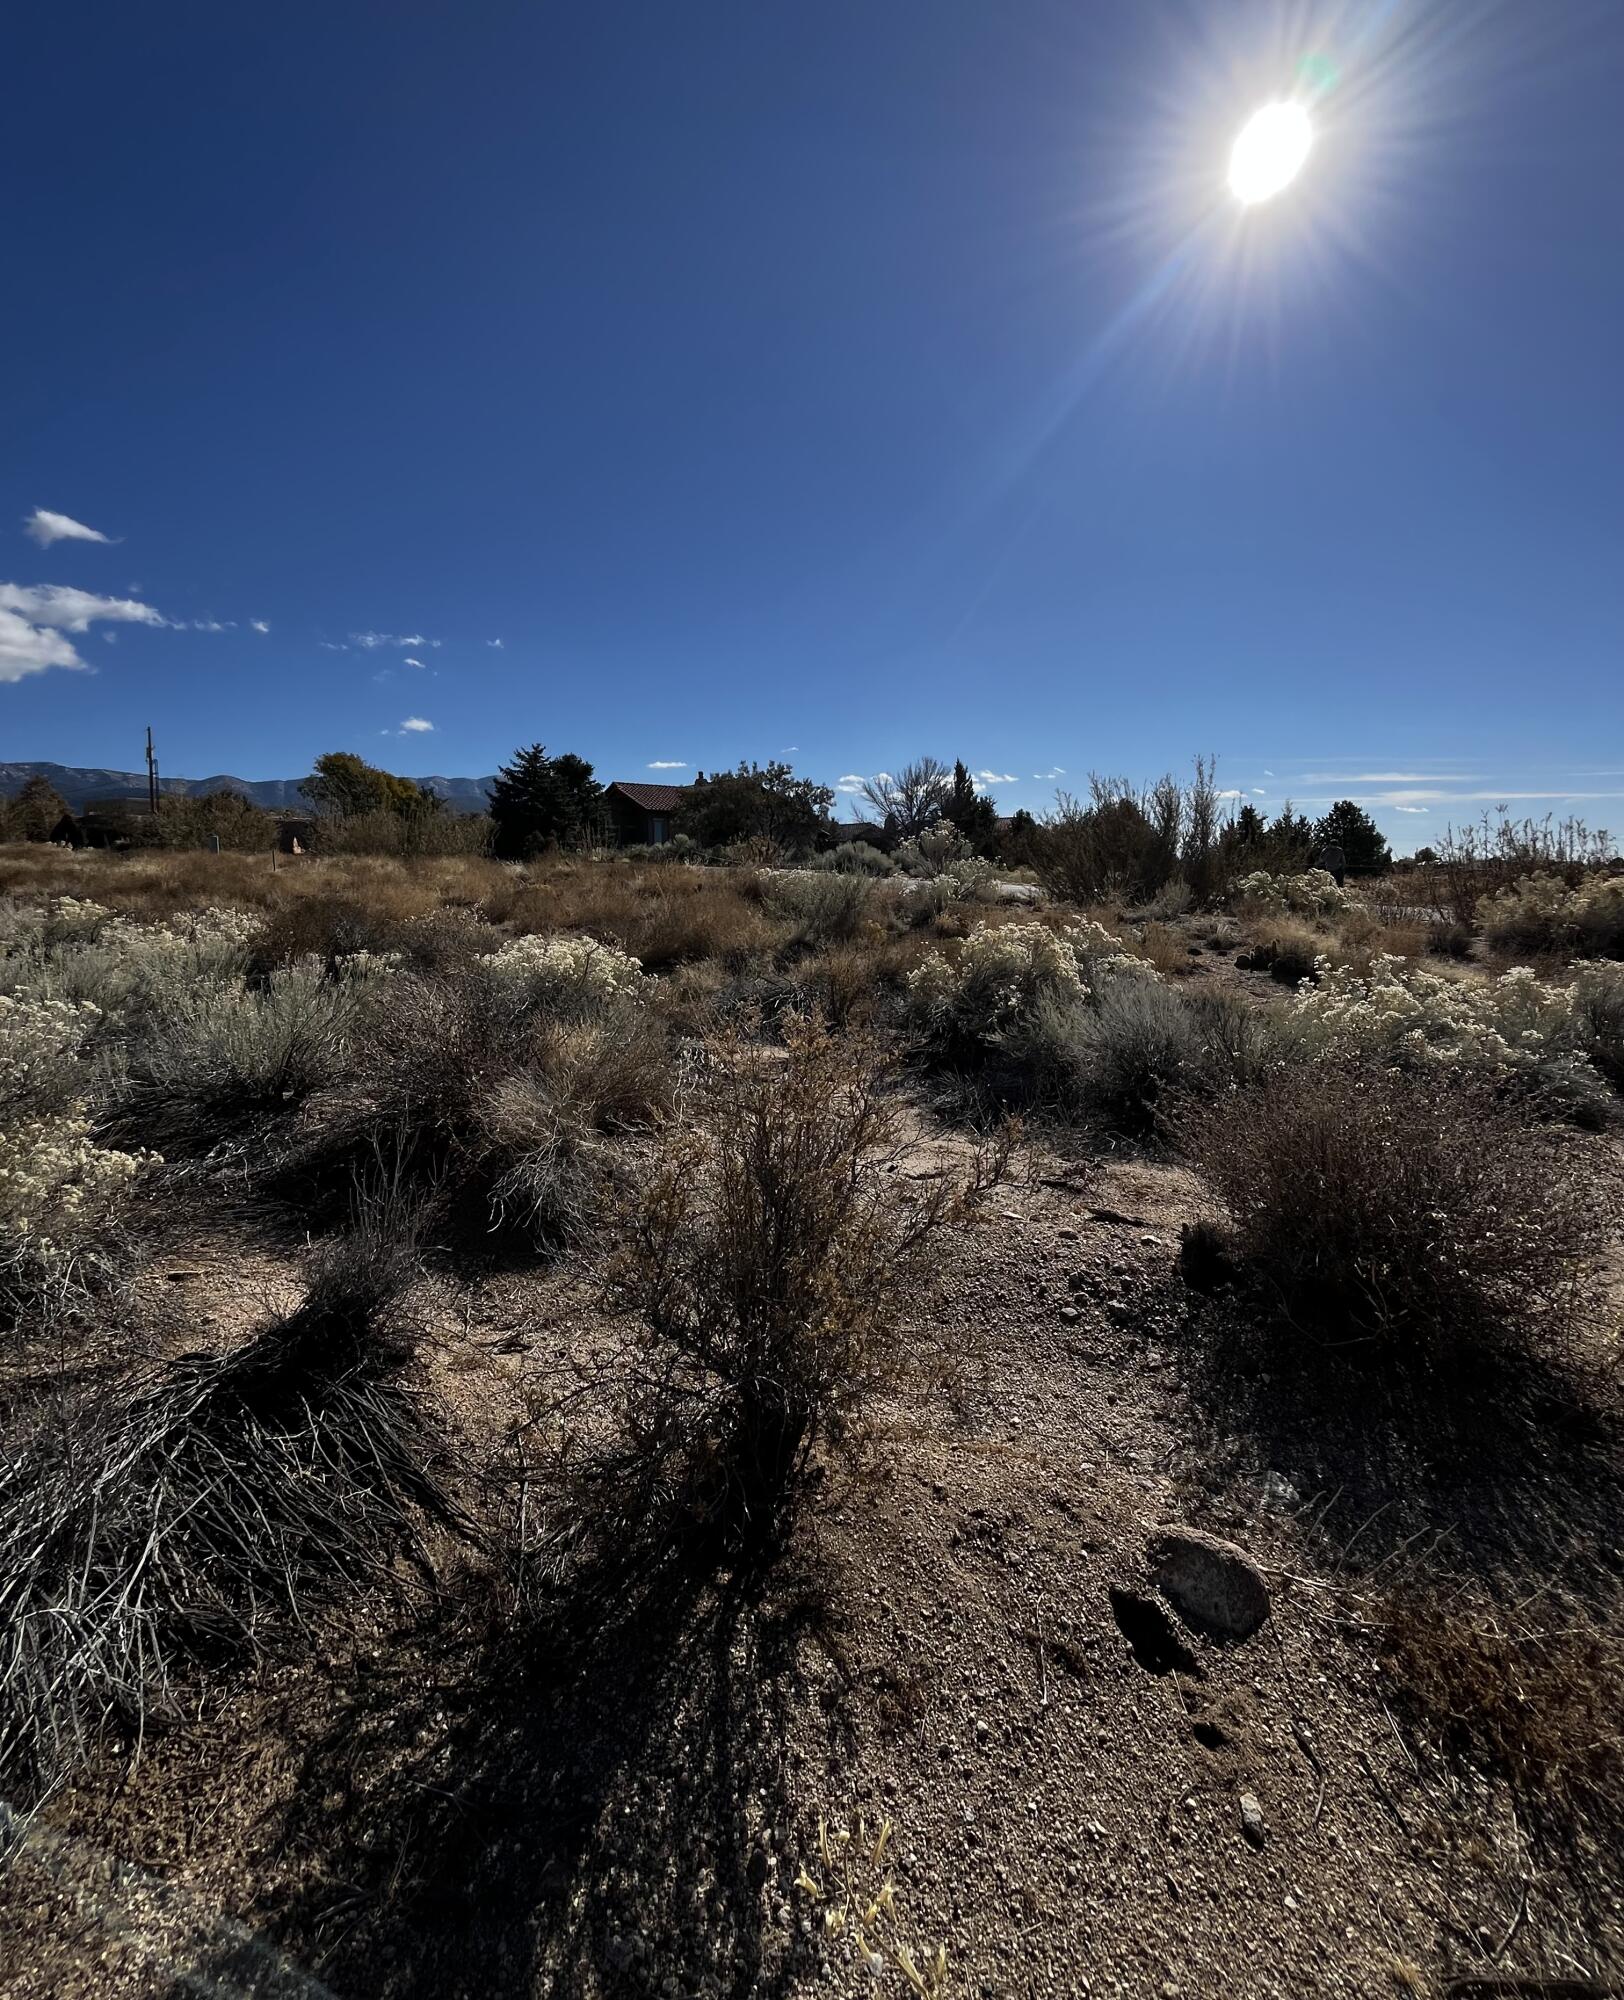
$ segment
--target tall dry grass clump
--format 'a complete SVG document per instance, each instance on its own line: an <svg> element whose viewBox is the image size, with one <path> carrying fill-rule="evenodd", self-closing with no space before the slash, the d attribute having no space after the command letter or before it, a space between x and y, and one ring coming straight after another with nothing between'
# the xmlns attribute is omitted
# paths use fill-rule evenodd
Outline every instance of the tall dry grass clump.
<svg viewBox="0 0 1624 2000"><path fill-rule="evenodd" d="M0 1471L0 1768L7 1784L36 1799L80 1763L109 1729L137 1745L146 1729L175 1713L193 1670L256 1653L269 1631L360 1585L389 1583L402 1556L422 1556L426 1523L453 1514L435 1476L435 1428L398 1371L411 1342L398 1308L413 1262L393 1230L374 1222L319 1262L301 1307L232 1352L191 1352L77 1402L50 1407Z"/></svg>
<svg viewBox="0 0 1624 2000"><path fill-rule="evenodd" d="M1565 1842L1577 1834L1614 1846L1624 1828L1624 1727L1618 1693L1624 1685L1624 1646L1615 1630L1593 1617L1533 1598L1507 1610L1457 1590L1444 1600L1407 1583L1390 1590L1380 1603L1386 1683L1414 1720L1433 1731L1444 1754L1510 1783L1537 1830Z"/></svg>

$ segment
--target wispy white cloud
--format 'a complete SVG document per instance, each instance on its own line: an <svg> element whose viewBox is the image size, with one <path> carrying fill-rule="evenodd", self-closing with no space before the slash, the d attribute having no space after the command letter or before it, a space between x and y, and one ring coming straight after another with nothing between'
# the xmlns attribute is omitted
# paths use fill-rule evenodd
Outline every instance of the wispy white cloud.
<svg viewBox="0 0 1624 2000"><path fill-rule="evenodd" d="M406 667L420 670L424 669L424 662L414 657L408 656L402 660L402 665Z"/></svg>
<svg viewBox="0 0 1624 2000"><path fill-rule="evenodd" d="M1510 805L1526 801L1553 805L1624 799L1624 790L1582 790L1557 787L1552 789L1511 789L1505 788L1453 791L1437 789L1363 793L1360 802L1366 806L1400 810L1407 806ZM1332 794L1305 796L1299 803L1305 806L1334 804Z"/></svg>
<svg viewBox="0 0 1624 2000"><path fill-rule="evenodd" d="M1040 782L1051 782L1065 774L1065 767L1055 766L1045 773L1033 773L1034 780Z"/></svg>
<svg viewBox="0 0 1624 2000"><path fill-rule="evenodd" d="M1424 806L1398 805L1393 809L1399 812L1409 814L1427 814L1430 809Z"/></svg>
<svg viewBox="0 0 1624 2000"><path fill-rule="evenodd" d="M159 612L139 600L111 598L65 586L0 584L0 607L14 612L36 625L83 634L95 622L133 623L161 627L167 622Z"/></svg>
<svg viewBox="0 0 1624 2000"><path fill-rule="evenodd" d="M203 619L168 621L172 630L192 630L216 634L235 628L236 621L222 621L211 619Z"/></svg>
<svg viewBox="0 0 1624 2000"><path fill-rule="evenodd" d="M1273 777L1276 775L1273 771L1267 768L1264 768L1262 775Z"/></svg>
<svg viewBox="0 0 1624 2000"><path fill-rule="evenodd" d="M1017 774L1001 774L991 770L980 770L973 775L984 784L1009 784L1018 783Z"/></svg>
<svg viewBox="0 0 1624 2000"><path fill-rule="evenodd" d="M369 630L365 632L352 632L349 636L351 643L365 650L373 650L385 647L398 647L404 649L415 649L421 647L438 648L442 642L437 639L427 638L420 633L401 635Z"/></svg>
<svg viewBox="0 0 1624 2000"><path fill-rule="evenodd" d="M1252 788L1252 795L1259 798L1267 796L1267 792L1261 788Z"/></svg>
<svg viewBox="0 0 1624 2000"><path fill-rule="evenodd" d="M400 734L433 732L434 726L432 722L421 717L411 716L403 720L400 726Z"/></svg>
<svg viewBox="0 0 1624 2000"><path fill-rule="evenodd" d="M75 540L104 545L113 543L116 539L63 514L36 507L24 522L24 531L42 548L61 540Z"/></svg>
<svg viewBox="0 0 1624 2000"><path fill-rule="evenodd" d="M51 668L84 669L85 663L65 633L84 634L95 624L138 624L161 627L166 621L154 608L136 600L109 598L63 586L46 585L28 586L0 583L0 683L10 683Z"/></svg>
<svg viewBox="0 0 1624 2000"><path fill-rule="evenodd" d="M1216 797L1220 800L1239 800L1243 795L1239 789L1229 788L1218 791Z"/></svg>
<svg viewBox="0 0 1624 2000"><path fill-rule="evenodd" d="M652 760L645 767L651 770L686 770L688 766L685 760Z"/></svg>
<svg viewBox="0 0 1624 2000"><path fill-rule="evenodd" d="M335 642L322 641L318 643L322 649L337 652L351 650L347 644Z"/></svg>
<svg viewBox="0 0 1624 2000"><path fill-rule="evenodd" d="M1411 784L1451 784L1481 782L1480 774L1463 774L1387 771L1379 772L1311 772L1303 774L1297 782L1313 785Z"/></svg>
<svg viewBox="0 0 1624 2000"><path fill-rule="evenodd" d="M502 637L497 637L487 641L487 646L496 649L504 649L504 641Z"/></svg>
<svg viewBox="0 0 1624 2000"><path fill-rule="evenodd" d="M260 619L249 620L251 629L257 633L264 635L269 634L271 628L268 621Z"/></svg>
<svg viewBox="0 0 1624 2000"><path fill-rule="evenodd" d="M850 795L862 793L865 781L861 774L845 774L837 782L835 790L840 793Z"/></svg>

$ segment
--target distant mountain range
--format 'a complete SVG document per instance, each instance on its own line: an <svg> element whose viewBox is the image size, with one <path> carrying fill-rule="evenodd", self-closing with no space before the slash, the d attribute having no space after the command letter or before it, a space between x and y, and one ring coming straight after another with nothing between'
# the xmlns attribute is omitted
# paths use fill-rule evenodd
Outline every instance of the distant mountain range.
<svg viewBox="0 0 1624 2000"><path fill-rule="evenodd" d="M50 762L0 762L0 797L14 797L31 777L44 777L73 810L80 810L89 800L147 796L146 773L89 767L70 767ZM299 790L300 778L251 781L224 774L197 779L160 777L160 792L167 796L199 796L227 788L265 809L297 811L309 808ZM419 780L456 810L471 813L485 810L495 775L478 778L429 776Z"/></svg>

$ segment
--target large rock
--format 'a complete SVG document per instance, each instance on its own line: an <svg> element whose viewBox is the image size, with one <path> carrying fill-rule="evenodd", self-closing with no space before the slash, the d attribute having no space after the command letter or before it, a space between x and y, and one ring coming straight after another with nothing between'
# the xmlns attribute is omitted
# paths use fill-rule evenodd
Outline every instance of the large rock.
<svg viewBox="0 0 1624 2000"><path fill-rule="evenodd" d="M1258 1630L1270 1615L1270 1598L1266 1582L1256 1565L1236 1545L1190 1527L1167 1527L1156 1532L1147 1548L1154 1583L1188 1625L1226 1643L1245 1640Z"/></svg>

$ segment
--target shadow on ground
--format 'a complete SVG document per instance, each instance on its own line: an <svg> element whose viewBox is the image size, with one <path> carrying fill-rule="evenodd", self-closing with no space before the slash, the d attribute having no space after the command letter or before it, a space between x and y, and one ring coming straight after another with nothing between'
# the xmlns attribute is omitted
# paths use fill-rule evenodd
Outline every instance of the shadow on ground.
<svg viewBox="0 0 1624 2000"><path fill-rule="evenodd" d="M1624 1573L1617 1529L1624 1503L1624 1423L1617 1376L1602 1368L1483 1345L1435 1358L1326 1344L1280 1323L1264 1301L1231 1295L1209 1300L1186 1294L1170 1306L1184 1320L1183 1384L1198 1413L1194 1434L1207 1440L1204 1470L1261 1483L1272 1471L1286 1479L1304 1504L1300 1518L1328 1563L1355 1578L1420 1560L1487 1584L1536 1580L1596 1607L1615 1601Z"/></svg>
<svg viewBox="0 0 1624 2000"><path fill-rule="evenodd" d="M499 1618L459 1616L412 1658L382 1665L309 1750L287 1841L311 1862L308 1886L289 1906L279 1890L261 1916L338 1994L403 1996L658 1993L771 1996L787 1989L808 1943L778 1912L793 1897L786 1737L797 1641L826 1616L820 1592L782 1564L762 1583L685 1579L621 1602L609 1618L560 1615L519 1629Z"/></svg>

